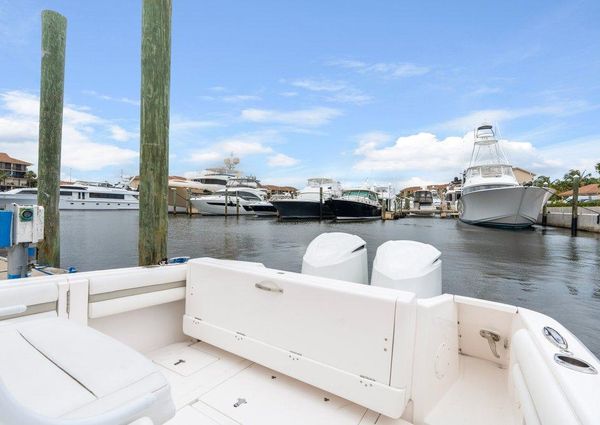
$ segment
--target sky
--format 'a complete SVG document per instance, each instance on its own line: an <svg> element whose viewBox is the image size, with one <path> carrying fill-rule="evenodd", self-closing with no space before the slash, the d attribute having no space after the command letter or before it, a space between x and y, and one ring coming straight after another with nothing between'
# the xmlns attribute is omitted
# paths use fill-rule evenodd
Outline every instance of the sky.
<svg viewBox="0 0 600 425"><path fill-rule="evenodd" d="M571 168L592 171L600 156L600 1L428 1L424 2L332 0L324 1L220 1L173 0L172 33L170 151L169 174L190 176L206 168L221 165L224 158L232 154L240 158L240 169L268 184L287 184L301 187L309 177L332 177L347 185L388 184L398 187L448 182L465 168L472 148L472 128L484 121L497 125L505 151L513 165L558 179ZM52 9L68 19L62 152L63 178L117 181L121 174L136 175L139 169L141 0L64 1L0 0L0 151L33 163L36 170L40 73L41 10Z"/></svg>

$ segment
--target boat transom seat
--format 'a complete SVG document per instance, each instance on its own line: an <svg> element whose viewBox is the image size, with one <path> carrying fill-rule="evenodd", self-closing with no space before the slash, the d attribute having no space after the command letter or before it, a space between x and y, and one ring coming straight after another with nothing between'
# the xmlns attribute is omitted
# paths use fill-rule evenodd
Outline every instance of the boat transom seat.
<svg viewBox="0 0 600 425"><path fill-rule="evenodd" d="M416 314L416 298L412 293L260 267L243 267L208 259L190 260L186 290L186 312L184 318L184 333L200 340L388 416L397 418L402 415L411 393Z"/></svg>
<svg viewBox="0 0 600 425"><path fill-rule="evenodd" d="M79 424L127 424L141 418L150 418L155 425L163 423L175 414L168 383L151 361L127 346L93 329L62 318L51 318L22 321L0 327L0 423Z"/></svg>

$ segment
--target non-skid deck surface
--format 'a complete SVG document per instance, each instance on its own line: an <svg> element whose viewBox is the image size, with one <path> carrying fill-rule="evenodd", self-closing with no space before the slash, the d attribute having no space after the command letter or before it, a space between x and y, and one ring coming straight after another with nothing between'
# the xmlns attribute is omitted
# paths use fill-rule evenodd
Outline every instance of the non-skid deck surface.
<svg viewBox="0 0 600 425"><path fill-rule="evenodd" d="M426 425L502 425L515 423L512 417L512 410L508 393L507 376L508 371L489 361L466 356L460 356L460 374L459 378L425 419Z"/></svg>
<svg viewBox="0 0 600 425"><path fill-rule="evenodd" d="M156 363L170 382L177 413L167 425L231 425L236 424L255 425L283 424L346 425L369 425L382 423L383 417L363 407L204 343L176 343L150 353L148 357ZM386 418L385 424L394 425L408 424L402 420L392 421Z"/></svg>

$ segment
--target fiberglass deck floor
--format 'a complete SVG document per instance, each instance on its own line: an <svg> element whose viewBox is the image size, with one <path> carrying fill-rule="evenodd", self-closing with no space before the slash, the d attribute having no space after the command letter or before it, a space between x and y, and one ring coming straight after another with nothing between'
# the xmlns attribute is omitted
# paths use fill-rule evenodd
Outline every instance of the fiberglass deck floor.
<svg viewBox="0 0 600 425"><path fill-rule="evenodd" d="M172 344L147 354L159 367L170 383L177 414L167 425L231 425L236 424L255 425L281 424L292 425L300 424L329 425L410 425L402 420L391 420L351 402L202 342L193 342Z"/></svg>

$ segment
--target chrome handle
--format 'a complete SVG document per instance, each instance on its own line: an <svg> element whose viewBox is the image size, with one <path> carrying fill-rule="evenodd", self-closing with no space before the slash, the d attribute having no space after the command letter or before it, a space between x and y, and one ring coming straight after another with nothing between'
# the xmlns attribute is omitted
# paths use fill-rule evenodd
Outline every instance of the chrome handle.
<svg viewBox="0 0 600 425"><path fill-rule="evenodd" d="M500 342L500 335L492 331L488 330L481 329L480 332L480 336L486 339L487 339L490 349L496 358L500 358L500 357L497 352L496 346L496 342Z"/></svg>
<svg viewBox="0 0 600 425"><path fill-rule="evenodd" d="M283 293L283 289L278 287L274 282L268 281L262 281L264 282L255 283L255 287L259 289L272 292Z"/></svg>

